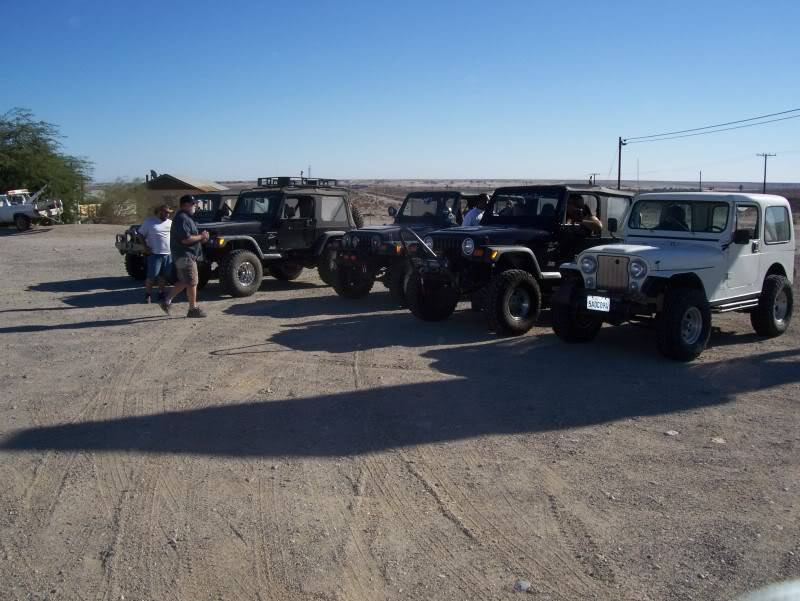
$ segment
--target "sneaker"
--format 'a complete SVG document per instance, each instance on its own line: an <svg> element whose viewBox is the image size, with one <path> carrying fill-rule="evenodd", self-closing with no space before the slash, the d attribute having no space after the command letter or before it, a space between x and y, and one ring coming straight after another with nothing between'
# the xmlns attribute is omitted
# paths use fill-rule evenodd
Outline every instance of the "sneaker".
<svg viewBox="0 0 800 601"><path fill-rule="evenodd" d="M160 302L164 301L166 297L164 292L159 292L157 296L157 301Z"/></svg>
<svg viewBox="0 0 800 601"><path fill-rule="evenodd" d="M170 304L167 304L165 300L162 300L159 304L160 308L164 311L165 314L169 315L170 313Z"/></svg>
<svg viewBox="0 0 800 601"><path fill-rule="evenodd" d="M200 307L194 307L189 309L187 314L187 318L205 318L207 315Z"/></svg>
<svg viewBox="0 0 800 601"><path fill-rule="evenodd" d="M151 303L151 296L149 293L145 293L144 298L144 303L149 304Z"/></svg>

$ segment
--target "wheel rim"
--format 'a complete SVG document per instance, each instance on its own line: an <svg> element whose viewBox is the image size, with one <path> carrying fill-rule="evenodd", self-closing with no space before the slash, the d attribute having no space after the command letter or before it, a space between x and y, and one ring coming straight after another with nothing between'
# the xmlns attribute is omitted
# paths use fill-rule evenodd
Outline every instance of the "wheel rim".
<svg viewBox="0 0 800 601"><path fill-rule="evenodd" d="M255 266L249 262L244 262L237 268L237 278L240 283L245 286L250 286L255 282L256 276Z"/></svg>
<svg viewBox="0 0 800 601"><path fill-rule="evenodd" d="M509 298L508 304L509 312L512 318L516 320L520 320L525 319L529 315L532 303L531 297L527 290L517 286L512 292Z"/></svg>
<svg viewBox="0 0 800 601"><path fill-rule="evenodd" d="M683 342L687 345L693 345L698 341L701 335L703 326L703 321L701 311L696 307L690 307L685 312L681 321L681 337Z"/></svg>
<svg viewBox="0 0 800 601"><path fill-rule="evenodd" d="M788 313L788 296L785 289L782 289L778 294L775 299L773 310L774 321L779 325L783 325Z"/></svg>

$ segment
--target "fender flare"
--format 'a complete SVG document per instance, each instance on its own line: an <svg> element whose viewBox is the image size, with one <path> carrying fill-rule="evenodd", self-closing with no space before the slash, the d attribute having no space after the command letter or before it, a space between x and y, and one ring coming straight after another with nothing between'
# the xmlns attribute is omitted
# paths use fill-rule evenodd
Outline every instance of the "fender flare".
<svg viewBox="0 0 800 601"><path fill-rule="evenodd" d="M225 246L228 246L229 241L245 242L247 244L241 246L255 253L259 259L263 260L265 257L260 247L256 241L252 236L242 235L231 235L229 236L224 234L217 237L225 239Z"/></svg>
<svg viewBox="0 0 800 601"><path fill-rule="evenodd" d="M493 264L497 264L505 257L510 257L516 255L524 257L524 261L530 261L531 272L537 280L543 279L543 273L536 257L532 250L523 246L504 246L490 245L485 247L490 256L495 251L498 253L495 259L491 260Z"/></svg>
<svg viewBox="0 0 800 601"><path fill-rule="evenodd" d="M331 231L326 231L319 236L313 248L313 254L316 258L321 255L330 240L343 237L347 232L343 230L333 230Z"/></svg>

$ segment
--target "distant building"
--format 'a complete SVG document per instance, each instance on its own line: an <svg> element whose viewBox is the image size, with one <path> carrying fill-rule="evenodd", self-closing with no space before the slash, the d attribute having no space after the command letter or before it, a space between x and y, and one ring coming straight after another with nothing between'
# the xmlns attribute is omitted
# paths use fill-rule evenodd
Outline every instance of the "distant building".
<svg viewBox="0 0 800 601"><path fill-rule="evenodd" d="M176 206L180 196L186 195L229 190L226 186L218 183L180 176L175 176L166 173L153 177L148 177L145 183L148 199L153 206L164 203Z"/></svg>

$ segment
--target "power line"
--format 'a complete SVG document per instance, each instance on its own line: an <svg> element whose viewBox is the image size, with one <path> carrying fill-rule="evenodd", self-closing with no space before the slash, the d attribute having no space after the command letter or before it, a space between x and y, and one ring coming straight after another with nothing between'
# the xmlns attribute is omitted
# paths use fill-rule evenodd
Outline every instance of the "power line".
<svg viewBox="0 0 800 601"><path fill-rule="evenodd" d="M629 141L666 136L670 136L678 134L682 134L732 125L763 119L800 111L800 108L796 108L788 110L770 114L713 125L701 127L649 135L643 136L626 138L625 141Z"/></svg>
<svg viewBox="0 0 800 601"><path fill-rule="evenodd" d="M631 144L653 142L698 136L711 134L761 125L798 118L800 118L800 114L799 114L786 117L742 125L709 131L704 131L695 133L652 139L641 139L630 141L632 139L623 139L624 144Z"/></svg>

